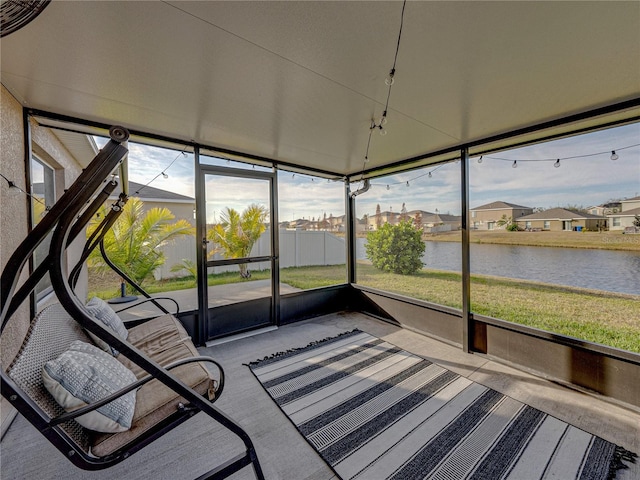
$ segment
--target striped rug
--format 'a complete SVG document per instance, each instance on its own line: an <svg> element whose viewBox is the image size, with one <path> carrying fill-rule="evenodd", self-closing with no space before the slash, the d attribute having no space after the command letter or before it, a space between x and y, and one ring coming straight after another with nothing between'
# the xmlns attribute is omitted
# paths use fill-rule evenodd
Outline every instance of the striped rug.
<svg viewBox="0 0 640 480"><path fill-rule="evenodd" d="M622 460L634 461L635 455L607 441L586 432L361 331L355 330L336 337L316 342L306 347L273 355L249 365L256 378L306 439L342 479L449 479L613 479L618 470L625 467Z"/></svg>

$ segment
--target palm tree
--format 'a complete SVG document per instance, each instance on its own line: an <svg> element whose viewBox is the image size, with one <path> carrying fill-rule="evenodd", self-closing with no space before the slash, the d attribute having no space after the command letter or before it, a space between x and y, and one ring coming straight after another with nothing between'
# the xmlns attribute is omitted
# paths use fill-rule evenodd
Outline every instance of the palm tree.
<svg viewBox="0 0 640 480"><path fill-rule="evenodd" d="M165 263L165 257L161 247L181 235L193 235L194 229L188 221L182 219L172 223L175 217L168 208L152 208L143 215L144 204L139 198L130 198L124 207L122 212L113 226L106 234L104 238L104 247L109 259L125 273L140 285L159 267ZM96 248L89 258L89 265L104 271L108 268L99 252ZM104 206L89 225L87 235L91 234L108 211Z"/></svg>
<svg viewBox="0 0 640 480"><path fill-rule="evenodd" d="M221 221L207 232L207 237L215 244L216 248L222 250L224 255L227 259L248 257L256 241L266 230L265 221L268 215L268 211L263 205L251 204L241 214L233 208L227 207L221 215ZM249 278L251 274L246 264L239 264L241 278Z"/></svg>

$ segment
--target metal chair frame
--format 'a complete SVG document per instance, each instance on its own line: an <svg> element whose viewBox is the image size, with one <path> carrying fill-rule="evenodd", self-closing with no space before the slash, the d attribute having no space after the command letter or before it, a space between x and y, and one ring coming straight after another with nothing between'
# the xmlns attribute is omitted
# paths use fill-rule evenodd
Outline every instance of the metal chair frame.
<svg viewBox="0 0 640 480"><path fill-rule="evenodd" d="M85 329L111 345L146 371L148 376L106 398L77 411L52 418L2 370L1 375L1 394L42 434L77 467L87 470L99 470L113 466L157 439L198 412L203 412L243 440L245 451L201 476L200 479L222 479L252 464L257 479L265 479L250 437L238 424L207 400L170 373L170 369L191 362L213 362L220 371L220 380L216 400L224 387L224 371L216 361L207 357L195 357L181 360L165 367L161 366L139 350L93 320L73 292L83 263L98 245L104 253L102 239L119 215L127 199L126 186L110 212L86 242L79 262L68 276L63 262L65 250L82 231L87 223L116 187L116 182L107 180L114 170L120 166L122 179L127 179L126 148L122 145L129 137L128 131L122 127L111 127L110 132L111 139L46 215L21 243L10 258L0 278L0 336L11 317L33 290L40 279L48 272L58 299L65 310ZM113 454L102 457L91 456L62 429L60 425L97 408L142 385L155 378L179 394L189 403L179 406L177 411ZM49 256L29 277L19 290L15 291L20 273L37 247L52 230ZM165 313L170 313L117 267L105 255L107 264L139 291ZM98 192L106 180L108 184Z"/></svg>

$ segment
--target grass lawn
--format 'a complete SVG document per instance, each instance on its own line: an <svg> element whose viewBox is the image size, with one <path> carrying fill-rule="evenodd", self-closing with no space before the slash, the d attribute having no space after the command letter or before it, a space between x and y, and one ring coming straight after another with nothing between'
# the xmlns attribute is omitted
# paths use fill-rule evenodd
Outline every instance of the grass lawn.
<svg viewBox="0 0 640 480"><path fill-rule="evenodd" d="M640 297L636 296L550 285L518 280L474 275L471 279L471 310L476 313L493 317L622 349L640 353ZM461 309L461 274L430 270L423 270L414 275L407 276L380 272L370 265L359 263L357 280L360 284L439 304Z"/></svg>
<svg viewBox="0 0 640 480"><path fill-rule="evenodd" d="M503 230L481 231L475 230L470 232L470 243L480 243L510 245L557 247L635 251L640 251L640 235L625 235L620 231L593 232L587 231L578 232L568 231L550 231L532 232L522 231L512 232ZM461 232L456 231L425 236L425 240L430 241L461 242Z"/></svg>
<svg viewBox="0 0 640 480"><path fill-rule="evenodd" d="M563 287L520 280L474 275L471 281L471 308L473 312L593 342L640 353L640 296L636 296L575 288ZM414 275L407 276L380 272L369 264L359 262L357 268L357 280L359 284L455 308L461 309L461 274L431 270L422 270ZM281 282L302 290L345 283L346 279L345 265L290 268L281 269ZM195 280L191 278L158 281L151 281L143 286L151 293L156 293L195 287ZM209 285L236 283L270 278L270 271L252 271L251 280L242 279L236 271L209 276ZM90 296L96 295L106 299L119 295L117 279L110 278L107 289L94 289Z"/></svg>

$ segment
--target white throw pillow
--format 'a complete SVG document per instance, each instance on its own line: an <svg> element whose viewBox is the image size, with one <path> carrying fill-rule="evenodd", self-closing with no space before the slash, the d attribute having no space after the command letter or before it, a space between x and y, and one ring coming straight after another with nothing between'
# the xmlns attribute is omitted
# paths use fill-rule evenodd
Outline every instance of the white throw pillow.
<svg viewBox="0 0 640 480"><path fill-rule="evenodd" d="M90 314L100 321L118 335L121 339L126 340L128 336L128 332L122 321L115 311L103 300L97 297L93 297L87 304L86 307ZM96 345L105 351L110 353L114 356L118 356L119 352L97 336L87 331L87 332Z"/></svg>
<svg viewBox="0 0 640 480"><path fill-rule="evenodd" d="M76 340L58 358L46 362L43 368L42 375L44 386L65 411L70 412L106 397L136 381L135 374L108 353L92 345ZM125 431L130 429L136 402L136 391L134 390L91 412L76 418L77 422L84 427L94 431L111 433Z"/></svg>

